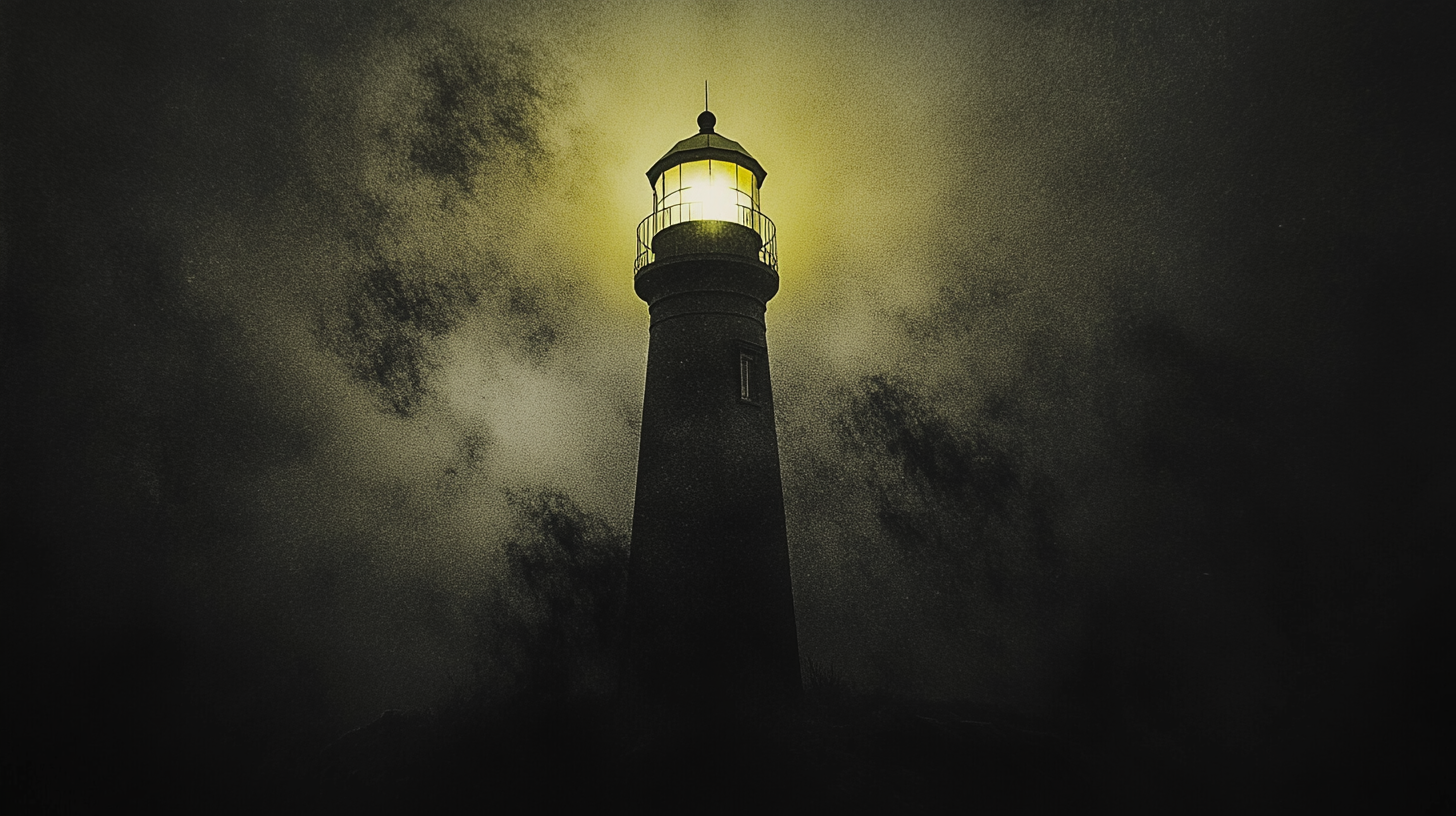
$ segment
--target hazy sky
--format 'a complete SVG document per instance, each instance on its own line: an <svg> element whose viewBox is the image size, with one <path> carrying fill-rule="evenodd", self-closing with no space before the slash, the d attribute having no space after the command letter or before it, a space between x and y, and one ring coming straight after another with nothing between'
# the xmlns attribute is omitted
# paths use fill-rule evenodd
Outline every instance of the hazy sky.
<svg viewBox="0 0 1456 816"><path fill-rule="evenodd" d="M1263 750L1325 703L1367 693L1393 634L1429 617L1436 505L1451 476L1436 468L1435 397L1415 375L1442 354L1433 305L1417 294L1448 253L1426 242L1450 221L1443 142L1421 101L1434 76L1404 22L1363 3L960 2L956 3L159 3L7 3L6 272L11 448L35 535L15 569L43 577L17 596L45 620L35 646L68 671L94 665L64 644L80 642L201 696L221 720L286 699L349 725L385 708L429 704L497 666L490 644L521 606L505 542L532 536L531 495L564 494L610 540L630 527L648 316L630 288L636 224L652 206L644 170L694 126L707 79L719 132L742 143L768 170L762 206L778 225L782 285L767 314L802 654L866 684L1054 712L1105 711L1127 730Z"/></svg>

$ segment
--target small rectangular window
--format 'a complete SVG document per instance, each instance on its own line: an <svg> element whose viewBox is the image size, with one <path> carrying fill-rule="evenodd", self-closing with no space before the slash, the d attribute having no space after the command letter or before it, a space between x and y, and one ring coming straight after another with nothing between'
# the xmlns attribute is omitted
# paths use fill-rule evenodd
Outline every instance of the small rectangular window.
<svg viewBox="0 0 1456 816"><path fill-rule="evenodd" d="M752 402L752 397L750 387L751 364L752 358L749 354L740 354L740 398L744 401Z"/></svg>

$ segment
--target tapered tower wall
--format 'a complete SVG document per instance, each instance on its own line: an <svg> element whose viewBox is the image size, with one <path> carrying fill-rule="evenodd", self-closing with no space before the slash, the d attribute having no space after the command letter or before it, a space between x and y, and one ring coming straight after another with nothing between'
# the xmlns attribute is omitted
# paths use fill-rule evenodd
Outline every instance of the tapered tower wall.
<svg viewBox="0 0 1456 816"><path fill-rule="evenodd" d="M686 701L709 705L725 700L782 699L799 693L800 679L778 451L764 319L766 302L778 291L777 272L754 258L725 251L661 258L638 272L635 290L650 306L651 332L629 568L628 684L632 693L664 701Z"/></svg>

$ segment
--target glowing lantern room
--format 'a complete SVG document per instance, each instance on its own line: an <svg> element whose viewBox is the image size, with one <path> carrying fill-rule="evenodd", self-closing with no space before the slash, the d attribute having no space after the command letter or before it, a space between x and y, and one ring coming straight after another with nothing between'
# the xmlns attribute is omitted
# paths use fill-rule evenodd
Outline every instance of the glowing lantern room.
<svg viewBox="0 0 1456 816"><path fill-rule="evenodd" d="M660 258L714 251L753 256L777 271L774 225L760 210L760 190L767 172L741 145L714 132L716 117L707 110L698 116L699 133L678 143L653 165L646 175L653 188L653 211L638 228L637 271Z"/></svg>

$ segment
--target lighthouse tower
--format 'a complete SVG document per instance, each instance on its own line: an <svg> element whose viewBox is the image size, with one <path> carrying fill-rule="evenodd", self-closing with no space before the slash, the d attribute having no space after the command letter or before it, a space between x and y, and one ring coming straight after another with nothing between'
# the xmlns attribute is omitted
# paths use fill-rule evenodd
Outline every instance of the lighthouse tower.
<svg viewBox="0 0 1456 816"><path fill-rule="evenodd" d="M653 189L653 211L638 228L635 291L650 307L650 340L628 576L628 646L626 683L629 694L670 704L708 707L782 701L800 693L800 676L764 311L779 287L774 225L760 210L760 192L767 172L740 144L715 133L716 117L706 110L698 117L699 133L676 144L646 172Z"/></svg>

